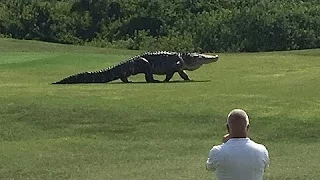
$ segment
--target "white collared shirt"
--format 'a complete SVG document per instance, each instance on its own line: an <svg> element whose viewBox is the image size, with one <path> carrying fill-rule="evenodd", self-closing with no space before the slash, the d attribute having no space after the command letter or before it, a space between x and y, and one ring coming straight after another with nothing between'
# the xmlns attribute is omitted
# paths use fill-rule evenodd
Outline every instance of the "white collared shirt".
<svg viewBox="0 0 320 180"><path fill-rule="evenodd" d="M216 171L216 176L217 180L262 180L265 169L269 166L269 161L268 152L264 145L258 144L248 138L230 138L227 142L217 146L215 146L210 150L206 165L207 169L212 171Z"/></svg>

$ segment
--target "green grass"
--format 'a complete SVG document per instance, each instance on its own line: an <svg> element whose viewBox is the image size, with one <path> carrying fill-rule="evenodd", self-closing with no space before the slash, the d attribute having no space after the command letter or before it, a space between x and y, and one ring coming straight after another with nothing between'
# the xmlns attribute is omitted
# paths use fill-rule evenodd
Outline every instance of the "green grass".
<svg viewBox="0 0 320 180"><path fill-rule="evenodd" d="M319 169L320 165L320 122L319 118L320 110L320 49L288 52L219 54L221 59L216 63L207 65L194 72L189 72L189 76L196 81L183 83L178 76L174 76L174 83L161 83L157 84L139 83L123 84L118 81L106 84L51 85L50 83L79 72L98 70L140 53L136 51L83 47L7 39L0 39L0 179L191 179L214 179L213 175L204 169L207 154L212 145L219 144L222 136L226 133L224 126L226 116L232 108L244 108L248 113L251 120L250 137L256 141L266 145L270 153L271 165L265 175L266 180L316 179L320 177ZM144 82L143 74L130 78L135 82ZM165 79L162 75L157 79Z"/></svg>

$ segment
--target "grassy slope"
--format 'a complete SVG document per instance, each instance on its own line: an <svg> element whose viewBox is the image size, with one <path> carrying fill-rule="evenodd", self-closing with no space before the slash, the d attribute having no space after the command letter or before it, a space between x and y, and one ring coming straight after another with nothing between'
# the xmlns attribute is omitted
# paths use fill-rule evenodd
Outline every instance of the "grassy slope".
<svg viewBox="0 0 320 180"><path fill-rule="evenodd" d="M124 84L118 83L82 85L50 85L50 83L77 72L97 70L114 64L140 52L60 45L29 41L22 41L0 38L0 178L13 178L18 179L35 178L50 179L212 179L212 175L204 170L204 164L208 151L213 144L217 144L225 132L224 123L226 114L233 108L240 107L248 111L251 119L251 136L254 140L264 143L270 151L271 165L264 179L315 179L319 177L320 138L319 131L320 123L318 115L320 111L319 88L320 50L307 50L303 51L239 54L220 54L220 62L208 65L188 74L197 82L183 83L166 83L154 84L140 83ZM143 82L143 76L139 75L130 79L136 82ZM181 80L176 75L173 80Z"/></svg>

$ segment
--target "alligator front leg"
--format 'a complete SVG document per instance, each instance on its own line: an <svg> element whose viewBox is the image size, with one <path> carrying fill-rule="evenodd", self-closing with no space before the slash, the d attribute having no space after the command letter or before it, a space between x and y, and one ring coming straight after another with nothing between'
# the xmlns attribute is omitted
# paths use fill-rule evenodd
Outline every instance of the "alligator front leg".
<svg viewBox="0 0 320 180"><path fill-rule="evenodd" d="M187 80L189 81L190 79L187 74L185 70L181 70L183 71L178 71L178 73L182 79Z"/></svg>
<svg viewBox="0 0 320 180"><path fill-rule="evenodd" d="M171 73L167 73L166 76L165 80L163 81L167 82L173 77L174 73L175 72L169 72Z"/></svg>

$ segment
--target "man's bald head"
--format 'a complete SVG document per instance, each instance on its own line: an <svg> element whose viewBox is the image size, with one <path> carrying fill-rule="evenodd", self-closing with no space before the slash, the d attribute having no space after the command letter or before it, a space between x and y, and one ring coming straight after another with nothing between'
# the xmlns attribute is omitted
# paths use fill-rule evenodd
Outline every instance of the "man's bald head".
<svg viewBox="0 0 320 180"><path fill-rule="evenodd" d="M232 131L238 134L239 133L242 131L246 131L248 128L249 124L249 120L248 116L244 110L240 109L234 109L228 114L227 123L228 128Z"/></svg>

